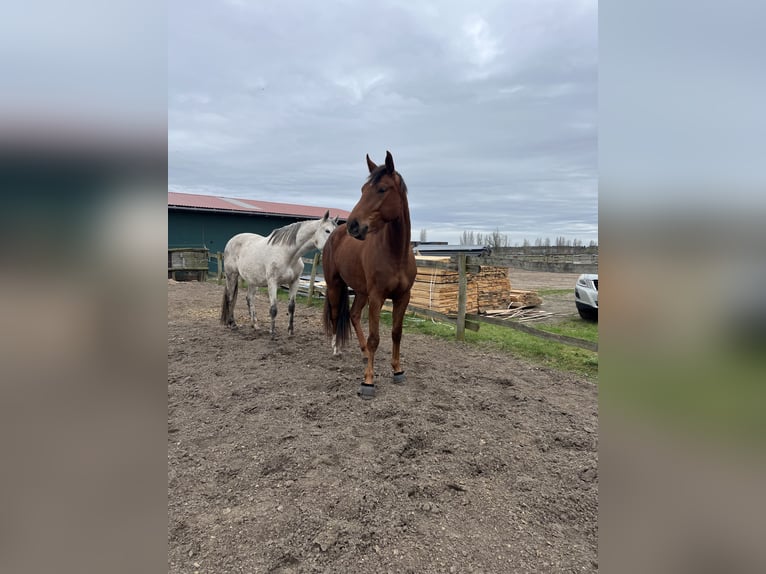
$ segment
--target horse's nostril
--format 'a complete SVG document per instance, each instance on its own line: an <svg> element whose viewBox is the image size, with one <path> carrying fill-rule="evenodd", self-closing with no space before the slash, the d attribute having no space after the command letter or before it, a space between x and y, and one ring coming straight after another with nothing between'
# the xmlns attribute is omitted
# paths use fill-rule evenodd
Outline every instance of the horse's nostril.
<svg viewBox="0 0 766 574"><path fill-rule="evenodd" d="M352 220L354 221L349 222L348 227L349 231L352 235L356 235L358 233L359 225L357 220Z"/></svg>

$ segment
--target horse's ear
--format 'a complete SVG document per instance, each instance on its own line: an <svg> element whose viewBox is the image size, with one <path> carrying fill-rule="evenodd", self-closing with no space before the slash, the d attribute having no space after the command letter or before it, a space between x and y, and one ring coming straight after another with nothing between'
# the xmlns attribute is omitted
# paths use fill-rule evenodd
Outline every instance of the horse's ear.
<svg viewBox="0 0 766 574"><path fill-rule="evenodd" d="M322 219L322 221L324 221L328 220L329 216L329 210L327 210L324 215Z"/></svg>
<svg viewBox="0 0 766 574"><path fill-rule="evenodd" d="M388 175L389 174L393 174L394 172L394 163L393 158L389 150L386 153L386 158L385 163Z"/></svg>
<svg viewBox="0 0 766 574"><path fill-rule="evenodd" d="M366 159L369 171L371 174L377 167L377 166L370 158L368 154L367 153L366 158Z"/></svg>
<svg viewBox="0 0 766 574"><path fill-rule="evenodd" d="M336 226L338 224L339 220L339 216L336 215L334 219L333 217L333 222Z"/></svg>

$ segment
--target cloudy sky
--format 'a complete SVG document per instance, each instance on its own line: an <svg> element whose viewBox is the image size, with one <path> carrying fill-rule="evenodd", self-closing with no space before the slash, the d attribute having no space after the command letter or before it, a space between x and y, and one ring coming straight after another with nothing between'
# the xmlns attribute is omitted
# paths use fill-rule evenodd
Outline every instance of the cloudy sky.
<svg viewBox="0 0 766 574"><path fill-rule="evenodd" d="M304 1L226 0L203 2L170 1L168 21L168 128L169 190L352 209L367 173L365 153L379 164L389 149L408 186L414 240L426 229L427 239L458 243L463 231L506 233L512 244L536 238L598 240L597 175L597 93L598 61L597 4L595 0L454 0Z"/></svg>

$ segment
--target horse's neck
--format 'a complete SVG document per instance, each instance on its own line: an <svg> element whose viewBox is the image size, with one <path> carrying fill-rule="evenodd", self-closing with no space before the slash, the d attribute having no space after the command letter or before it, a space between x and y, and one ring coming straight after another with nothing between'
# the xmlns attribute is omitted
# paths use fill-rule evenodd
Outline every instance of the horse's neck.
<svg viewBox="0 0 766 574"><path fill-rule="evenodd" d="M386 228L388 236L385 244L390 246L390 250L393 256L399 258L403 261L406 261L411 251L411 225L408 206L405 200L401 217L391 222Z"/></svg>
<svg viewBox="0 0 766 574"><path fill-rule="evenodd" d="M316 230L310 225L303 225L298 231L295 246L290 247L292 259L302 256L313 248L313 237Z"/></svg>

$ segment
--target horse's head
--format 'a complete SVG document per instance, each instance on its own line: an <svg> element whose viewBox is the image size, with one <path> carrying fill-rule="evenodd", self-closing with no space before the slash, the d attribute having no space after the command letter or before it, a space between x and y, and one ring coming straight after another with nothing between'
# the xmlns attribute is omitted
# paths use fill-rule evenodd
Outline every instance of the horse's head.
<svg viewBox="0 0 766 574"><path fill-rule="evenodd" d="M329 209L319 221L318 219L318 224L312 238L315 249L322 250L326 242L330 235L338 225L338 217L332 218L329 217Z"/></svg>
<svg viewBox="0 0 766 574"><path fill-rule="evenodd" d="M362 196L349 215L347 226L348 233L353 237L360 240L364 240L367 234L378 230L387 223L401 218L406 206L406 186L399 173L395 171L392 155L387 150L385 165L378 166L366 155L370 175L361 189Z"/></svg>

